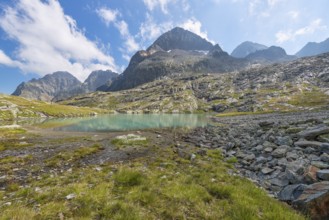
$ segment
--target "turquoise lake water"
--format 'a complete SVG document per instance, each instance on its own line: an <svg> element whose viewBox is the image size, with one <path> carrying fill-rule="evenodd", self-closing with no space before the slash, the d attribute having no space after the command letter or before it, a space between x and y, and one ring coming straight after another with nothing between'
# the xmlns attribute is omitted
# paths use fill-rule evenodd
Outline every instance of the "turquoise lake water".
<svg viewBox="0 0 329 220"><path fill-rule="evenodd" d="M54 119L48 120L43 123L56 123L63 124L63 126L55 128L55 130L64 131L93 132L119 131L138 130L146 129L167 128L176 128L183 127L188 128L203 127L207 125L210 119L205 115L195 114L115 114L111 115L101 116L89 118L60 119Z"/></svg>

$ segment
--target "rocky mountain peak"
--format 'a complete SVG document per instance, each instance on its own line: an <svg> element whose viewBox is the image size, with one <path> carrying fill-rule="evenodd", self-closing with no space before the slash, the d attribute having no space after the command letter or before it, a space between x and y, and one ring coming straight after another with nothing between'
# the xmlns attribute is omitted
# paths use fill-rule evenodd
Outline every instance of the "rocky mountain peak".
<svg viewBox="0 0 329 220"><path fill-rule="evenodd" d="M209 42L205 39L191 32L179 27L177 27L160 36L153 44L151 47L155 45L157 45L164 50L167 51L175 49L188 50L201 50L208 51L213 47L212 43Z"/></svg>
<svg viewBox="0 0 329 220"><path fill-rule="evenodd" d="M55 101L61 99L67 98L74 95L83 94L89 92L96 91L96 88L106 83L110 80L117 77L119 75L110 71L103 71L101 70L92 72L85 82L83 84L76 78L68 72L62 71L55 72L51 74L48 74L43 77L39 79L34 79L28 82L24 82L20 84L12 95L21 96L26 98L39 100L46 101Z"/></svg>
<svg viewBox="0 0 329 220"><path fill-rule="evenodd" d="M245 41L236 47L231 54L231 56L238 58L243 58L249 55L250 54L260 50L264 50L268 48L267 46L260 44L249 41Z"/></svg>
<svg viewBox="0 0 329 220"><path fill-rule="evenodd" d="M219 57L225 55L227 56L228 54L222 50L220 46L217 44L213 46L209 51L208 55L210 55L214 57Z"/></svg>
<svg viewBox="0 0 329 220"><path fill-rule="evenodd" d="M110 70L98 70L92 72L85 81L84 84L87 88L88 92L96 91L97 88L105 84L109 84L109 81L111 81L117 77L118 75L117 73L113 72Z"/></svg>
<svg viewBox="0 0 329 220"><path fill-rule="evenodd" d="M311 56L320 54L324 53L329 52L329 38L323 41L318 43L314 42L310 42L305 45L300 51L296 53L296 56L301 57Z"/></svg>

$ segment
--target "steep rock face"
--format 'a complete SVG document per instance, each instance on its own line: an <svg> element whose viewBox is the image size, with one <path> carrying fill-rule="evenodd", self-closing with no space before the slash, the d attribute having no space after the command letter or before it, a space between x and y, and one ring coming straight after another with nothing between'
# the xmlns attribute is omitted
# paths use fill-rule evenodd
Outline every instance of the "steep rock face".
<svg viewBox="0 0 329 220"><path fill-rule="evenodd" d="M166 77L181 75L186 75L196 73L218 73L232 71L241 69L247 65L247 61L234 58L230 56L225 52L222 51L219 46L215 46L214 50L212 50L206 56L204 53L195 51L188 51L175 49L170 51L171 52L159 51L155 52L148 56L149 51L140 51L135 54L126 70L114 81L109 88L105 89L105 91L115 91L133 88L144 83L149 82Z"/></svg>
<svg viewBox="0 0 329 220"><path fill-rule="evenodd" d="M152 46L157 45L166 51L175 49L188 50L200 50L207 51L211 49L213 45L211 43L197 35L191 32L179 27L177 27L167 32L162 35L154 42Z"/></svg>
<svg viewBox="0 0 329 220"><path fill-rule="evenodd" d="M286 61L292 60L297 58L295 56L291 56L287 55L285 50L283 48L274 46L272 46L264 50L260 50L250 54L245 58L252 61L258 62L267 63L265 62L272 63Z"/></svg>
<svg viewBox="0 0 329 220"><path fill-rule="evenodd" d="M209 42L193 33L180 28L174 28L174 29L162 35L146 50L139 51L132 57L127 69L108 87L103 85L101 89L103 91L115 91L133 88L144 83L165 77L195 73L205 72L214 73L218 73L237 70L245 67L248 63L246 60L238 59L232 57L222 50L218 44L214 46Z"/></svg>
<svg viewBox="0 0 329 220"><path fill-rule="evenodd" d="M329 52L329 38L324 41L319 43L311 42L307 43L300 51L296 53L296 56L301 57L311 56L320 54L324 53Z"/></svg>
<svg viewBox="0 0 329 220"><path fill-rule="evenodd" d="M250 54L260 50L264 50L268 48L267 46L260 44L248 41L242 43L235 48L231 54L231 56L238 58L243 58L249 55Z"/></svg>
<svg viewBox="0 0 329 220"><path fill-rule="evenodd" d="M55 72L55 73L47 75L40 79L34 79L28 82L24 82L18 86L12 95L20 96L31 99L35 99L45 101L52 101L55 96L60 92L69 90L77 87L81 85L81 82L68 72Z"/></svg>
<svg viewBox="0 0 329 220"><path fill-rule="evenodd" d="M100 86L102 89L102 86L106 85L107 87L110 86L113 80L118 77L119 74L115 73L110 70L96 70L98 71L93 71L84 82L80 86L76 87L75 87L67 91L62 91L57 94L56 95L53 99L53 101L58 101L66 99L70 97L80 95L78 94L83 94L92 92L96 91Z"/></svg>

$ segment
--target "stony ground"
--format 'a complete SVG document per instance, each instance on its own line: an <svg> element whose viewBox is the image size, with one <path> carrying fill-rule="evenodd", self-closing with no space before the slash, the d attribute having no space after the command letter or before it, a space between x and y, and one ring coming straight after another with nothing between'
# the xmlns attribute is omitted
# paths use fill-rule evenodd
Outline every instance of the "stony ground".
<svg viewBox="0 0 329 220"><path fill-rule="evenodd" d="M239 170L240 175L248 178L266 190L273 196L292 205L297 208L310 214L315 219L326 219L329 215L328 209L329 201L329 111L323 111L321 112L312 112L281 114L250 115L231 117L224 117L213 119L218 123L214 126L211 126L204 129L196 129L193 133L186 136L184 140L189 141L203 149L220 149L227 161L236 161L235 167Z"/></svg>
<svg viewBox="0 0 329 220"><path fill-rule="evenodd" d="M234 161L225 162L220 150L216 149L199 148L199 144L192 144L183 139L192 131L181 129L174 129L148 130L128 132L94 133L79 133L51 131L51 129L24 126L24 128L2 128L0 134L0 219L186 219L301 219L305 218L283 203L269 197L265 191L258 188L252 182L238 176L233 166Z"/></svg>

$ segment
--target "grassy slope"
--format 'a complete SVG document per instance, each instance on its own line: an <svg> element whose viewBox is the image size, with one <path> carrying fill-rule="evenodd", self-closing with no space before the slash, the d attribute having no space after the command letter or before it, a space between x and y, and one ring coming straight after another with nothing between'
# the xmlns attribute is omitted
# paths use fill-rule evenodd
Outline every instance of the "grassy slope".
<svg viewBox="0 0 329 220"><path fill-rule="evenodd" d="M38 180L33 178L22 188L16 183L11 183L4 191L0 191L0 219L70 219L305 219L287 205L268 197L266 193L247 180L236 176L229 175L228 170L233 168L231 164L223 161L219 151L209 149L206 156L197 155L196 159L192 161L178 157L174 147L162 148L148 145L143 147L149 147L153 152L152 156L137 159L123 163L111 163L102 165L101 169L91 166L83 166L75 165L71 171L67 171L54 176L49 173L44 175ZM85 156L103 150L96 145L82 147L84 149L60 152L60 156L53 157L46 166L56 167L60 168L61 164L80 160ZM2 130L2 134L6 134L13 138L22 131ZM10 167L10 163L15 162L14 158L0 160L1 165ZM73 199L66 199L66 195L74 194ZM19 161L23 167L25 161ZM199 150L191 148L192 152ZM12 202L9 206L7 202Z"/></svg>
<svg viewBox="0 0 329 220"><path fill-rule="evenodd" d="M21 97L4 95L0 95L0 120L11 120L15 119L15 111L16 113L16 118L32 117L40 117L41 114L50 117L62 117L83 116L92 115L96 113L104 113L108 111L97 109L93 109L84 107L80 107L66 106L57 104L53 104L40 101L30 100Z"/></svg>

